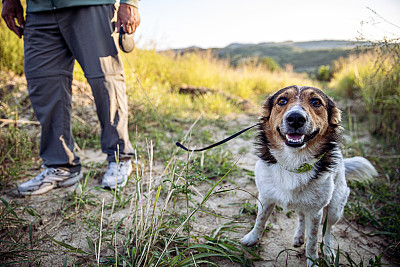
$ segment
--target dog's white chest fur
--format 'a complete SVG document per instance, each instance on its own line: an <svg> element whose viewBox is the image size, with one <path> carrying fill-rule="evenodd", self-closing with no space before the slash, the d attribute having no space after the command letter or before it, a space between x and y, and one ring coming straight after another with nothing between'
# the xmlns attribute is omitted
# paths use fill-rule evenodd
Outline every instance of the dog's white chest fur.
<svg viewBox="0 0 400 267"><path fill-rule="evenodd" d="M313 170L303 173L294 173L287 170L278 164L270 164L266 163L262 160L259 160L256 165L255 169L256 183L261 198L268 198L284 208L298 210L320 209L328 204L332 196L334 188L334 177L329 173L321 176L317 179L312 179Z"/></svg>

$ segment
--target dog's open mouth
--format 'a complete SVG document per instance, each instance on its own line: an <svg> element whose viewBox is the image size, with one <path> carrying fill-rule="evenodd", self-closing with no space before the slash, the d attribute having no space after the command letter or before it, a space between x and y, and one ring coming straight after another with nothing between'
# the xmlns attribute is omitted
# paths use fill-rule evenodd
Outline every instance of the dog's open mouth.
<svg viewBox="0 0 400 267"><path fill-rule="evenodd" d="M298 133L282 134L278 126L278 129L277 129L282 139L284 140L286 145L293 147L300 147L311 140L318 134L319 130L319 128L310 135L307 135Z"/></svg>
<svg viewBox="0 0 400 267"><path fill-rule="evenodd" d="M305 135L295 134L288 134L284 137L286 137L286 141L292 145L298 144L302 144L304 141Z"/></svg>

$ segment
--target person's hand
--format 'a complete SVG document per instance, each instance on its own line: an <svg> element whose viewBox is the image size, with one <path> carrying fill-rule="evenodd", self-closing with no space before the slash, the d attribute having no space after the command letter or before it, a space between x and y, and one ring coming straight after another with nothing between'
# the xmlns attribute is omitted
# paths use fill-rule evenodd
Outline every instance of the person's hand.
<svg viewBox="0 0 400 267"><path fill-rule="evenodd" d="M1 15L10 30L13 31L20 39L22 36L25 22L24 20L23 13L23 9L20 0L4 0ZM17 19L19 25L17 25L15 19Z"/></svg>
<svg viewBox="0 0 400 267"><path fill-rule="evenodd" d="M123 29L126 33L130 34L134 33L137 27L139 26L140 22L140 18L138 10L136 7L126 4L121 3L118 10L117 17L117 31L119 31L121 25L123 25Z"/></svg>

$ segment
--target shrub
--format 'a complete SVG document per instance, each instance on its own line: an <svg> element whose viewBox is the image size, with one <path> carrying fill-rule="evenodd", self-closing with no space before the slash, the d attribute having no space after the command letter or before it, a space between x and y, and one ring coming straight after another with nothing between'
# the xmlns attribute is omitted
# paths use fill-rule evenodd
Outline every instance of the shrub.
<svg viewBox="0 0 400 267"><path fill-rule="evenodd" d="M317 80L322 81L330 81L332 77L331 67L328 65L323 65L319 67L317 75Z"/></svg>
<svg viewBox="0 0 400 267"><path fill-rule="evenodd" d="M394 144L400 149L400 138L399 134L400 128L400 51L398 43L383 42L377 45L371 50L358 56L352 56L335 62L335 71L330 86L334 90L340 95L353 98L356 97L362 98L364 103L371 133L384 137L387 144Z"/></svg>
<svg viewBox="0 0 400 267"><path fill-rule="evenodd" d="M263 57L259 59L259 64L263 66L269 71L280 71L281 69L280 65L272 58L270 57Z"/></svg>

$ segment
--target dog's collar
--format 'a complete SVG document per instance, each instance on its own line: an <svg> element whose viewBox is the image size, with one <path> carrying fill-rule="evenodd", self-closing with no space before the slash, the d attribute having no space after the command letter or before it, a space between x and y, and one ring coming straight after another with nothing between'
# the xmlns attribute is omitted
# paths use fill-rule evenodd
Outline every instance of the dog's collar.
<svg viewBox="0 0 400 267"><path fill-rule="evenodd" d="M310 171L322 158L326 153L325 151L324 153L317 157L316 161L313 163L305 163L303 164L299 167L295 169L291 169L284 165L280 163L279 164L285 169L290 172L297 173L304 173Z"/></svg>

